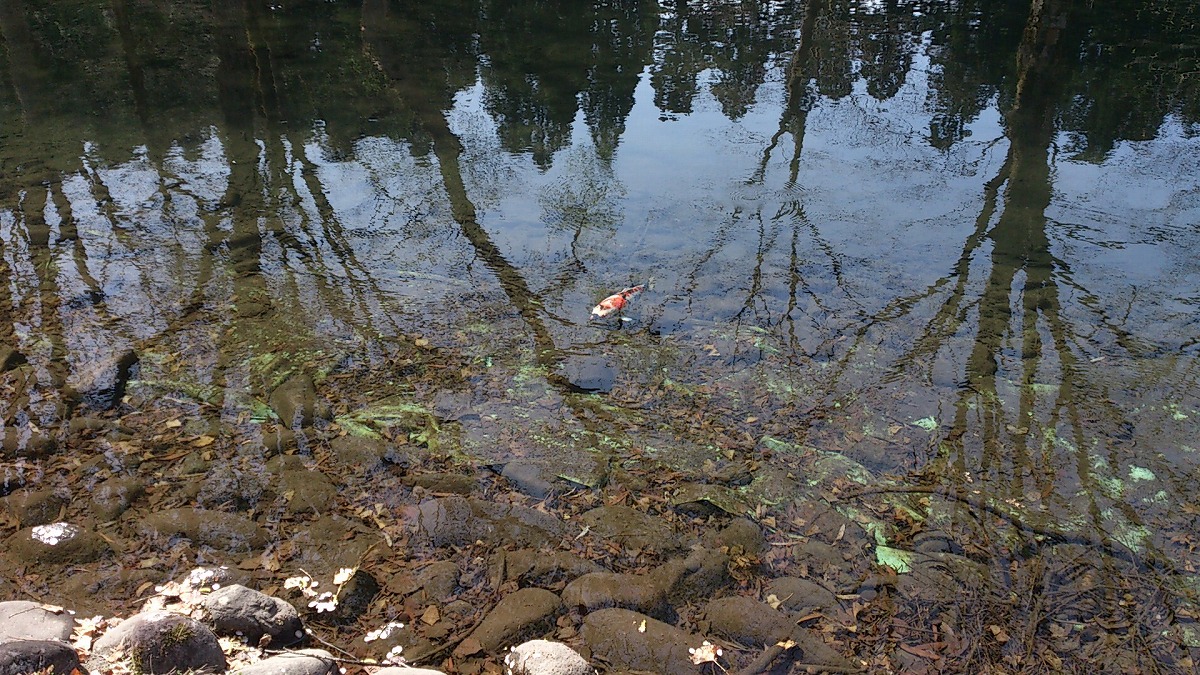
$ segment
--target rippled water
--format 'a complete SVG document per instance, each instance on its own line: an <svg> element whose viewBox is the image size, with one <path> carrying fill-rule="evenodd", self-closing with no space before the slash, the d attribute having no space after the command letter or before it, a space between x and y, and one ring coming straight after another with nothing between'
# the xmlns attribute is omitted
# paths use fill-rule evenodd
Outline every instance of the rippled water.
<svg viewBox="0 0 1200 675"><path fill-rule="evenodd" d="M206 386L228 424L256 424L273 381L297 369L324 375L352 362L383 370L387 343L412 334L462 358L467 386L418 392L422 401L459 425L462 448L480 459L557 456L568 474L580 455L651 450L682 467L783 442L838 452L876 473L973 492L1022 510L1022 519L1116 540L1143 554L1195 560L1187 545L1171 538L1193 523L1177 506L1196 502L1200 272L1200 142L1195 20L1184 3L1157 2L1126 15L1073 4L832 2L718 3L344 3L22 2L0 8L5 60L0 60L0 339L36 367L36 385L2 410L5 433L62 423L54 390L86 379L92 365L133 348L140 358L132 389L150 384L183 398ZM589 308L608 293L649 281L622 321L589 322ZM339 393L333 380L324 394L361 408L405 388L399 375L391 391Z"/></svg>

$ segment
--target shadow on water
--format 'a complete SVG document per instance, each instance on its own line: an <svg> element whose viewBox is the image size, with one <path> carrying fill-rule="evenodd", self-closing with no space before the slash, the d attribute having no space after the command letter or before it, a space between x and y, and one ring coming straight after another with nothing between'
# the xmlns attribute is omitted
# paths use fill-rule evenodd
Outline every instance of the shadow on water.
<svg viewBox="0 0 1200 675"><path fill-rule="evenodd" d="M1189 4L1165 0L1134 10L1049 0L1020 3L923 3L810 0L769 3L489 3L485 2L11 2L0 3L0 414L5 494L26 495L124 477L150 482L154 501L94 526L136 550L155 551L139 529L148 512L174 506L236 512L272 528L270 551L282 551L297 514L272 512L260 481L280 445L329 475L344 511L378 503L401 509L413 486L364 478L337 453L357 438L490 467L530 460L577 490L633 490L673 508L679 482L728 490L718 510L757 518L780 537L812 535L797 505L820 500L871 531L874 576L899 573L963 584L924 557L934 534L954 567L978 571L974 612L959 608L979 646L956 655L965 664L1061 658L1074 638L1082 660L1141 668L1168 651L1176 666L1199 641L1163 616L1195 617L1195 419L1200 269L1195 265L1200 88ZM622 323L589 324L586 310L611 290L654 278ZM898 593L893 616L914 625L931 622L929 605ZM159 566L169 573L220 551L198 544ZM1153 579L1159 590L1128 607L1126 583ZM763 563L774 574L797 572L783 554ZM860 578L830 581L856 593Z"/></svg>

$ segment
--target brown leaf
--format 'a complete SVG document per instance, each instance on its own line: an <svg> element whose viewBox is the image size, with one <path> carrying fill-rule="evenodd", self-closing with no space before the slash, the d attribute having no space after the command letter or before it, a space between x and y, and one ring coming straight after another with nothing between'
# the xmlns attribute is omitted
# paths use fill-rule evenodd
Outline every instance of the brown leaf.
<svg viewBox="0 0 1200 675"><path fill-rule="evenodd" d="M483 651L483 646L477 638L469 637L462 641L454 651L454 654L461 657L474 655Z"/></svg>
<svg viewBox="0 0 1200 675"><path fill-rule="evenodd" d="M933 661L940 660L941 656L929 648L933 647L941 647L943 643L929 643L922 645L912 646L901 643L899 646L902 650L918 657Z"/></svg>
<svg viewBox="0 0 1200 675"><path fill-rule="evenodd" d="M431 626L440 620L440 613L438 609L435 605L429 605L421 616L421 621L427 625Z"/></svg>

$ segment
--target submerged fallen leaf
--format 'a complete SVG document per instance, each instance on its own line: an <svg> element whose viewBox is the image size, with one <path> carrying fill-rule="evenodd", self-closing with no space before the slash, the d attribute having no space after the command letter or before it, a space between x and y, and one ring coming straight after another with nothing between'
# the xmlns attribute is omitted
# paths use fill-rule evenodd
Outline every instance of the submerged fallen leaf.
<svg viewBox="0 0 1200 675"><path fill-rule="evenodd" d="M460 643L458 647L453 652L459 656L469 656L483 652L483 646L477 638L472 637L468 637Z"/></svg>
<svg viewBox="0 0 1200 675"><path fill-rule="evenodd" d="M421 617L421 621L427 625L432 625L436 623L440 620L440 613L438 609L435 605L430 605L424 612Z"/></svg>
<svg viewBox="0 0 1200 675"><path fill-rule="evenodd" d="M915 656L929 660L936 661L941 659L940 655L930 649L941 646L941 643L931 643L924 645L911 646L902 643L898 646L904 651Z"/></svg>

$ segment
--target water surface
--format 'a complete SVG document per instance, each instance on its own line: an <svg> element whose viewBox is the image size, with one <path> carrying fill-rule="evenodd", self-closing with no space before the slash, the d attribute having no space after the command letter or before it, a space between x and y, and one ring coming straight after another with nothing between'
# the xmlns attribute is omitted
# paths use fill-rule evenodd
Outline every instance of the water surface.
<svg viewBox="0 0 1200 675"><path fill-rule="evenodd" d="M380 431L370 406L400 392L455 423L455 450L484 462L552 457L568 476L597 453L618 462L642 452L684 469L711 461L827 450L901 484L967 492L1016 512L1016 522L957 511L949 521L1020 559L1007 538L1051 527L1190 571L1196 499L1200 274L1200 99L1195 18L1188 3L1163 1L1120 10L1067 2L901 2L643 3L335 2L229 3L15 0L0 7L0 318L0 337L37 369L23 397L0 406L5 433L64 424L58 391L116 353L138 352L134 391L204 399L226 423L248 430L271 418L264 404L273 385L298 370L313 373L347 430ZM413 387L388 359L391 344L416 338L455 355L456 384ZM650 283L621 321L589 322L590 306L616 289ZM351 364L373 372L374 389L355 391L323 378Z"/></svg>

